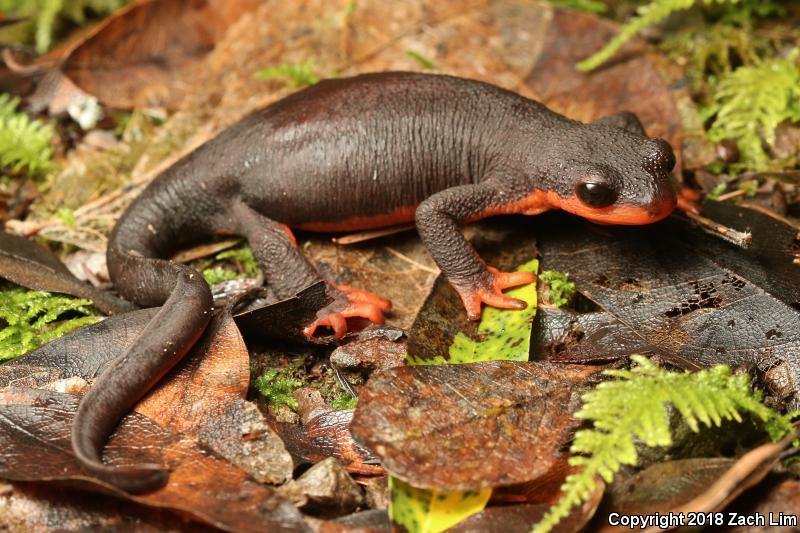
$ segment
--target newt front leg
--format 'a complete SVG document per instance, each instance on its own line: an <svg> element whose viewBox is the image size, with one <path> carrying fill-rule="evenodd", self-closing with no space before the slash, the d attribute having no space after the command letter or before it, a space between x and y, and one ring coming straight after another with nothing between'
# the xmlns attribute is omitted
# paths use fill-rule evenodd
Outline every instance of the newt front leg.
<svg viewBox="0 0 800 533"><path fill-rule="evenodd" d="M471 320L479 320L481 313L481 304L485 303L495 307L511 309L522 309L527 306L524 301L510 297L502 293L504 289L533 282L536 278L535 274L526 272L503 273L492 267L487 266L460 231L459 224L466 221L472 221L503 211L503 206L514 204L506 191L493 182L487 181L479 184L454 187L433 195L419 205L416 214L416 225L421 238L428 248L437 265L459 295Z"/></svg>

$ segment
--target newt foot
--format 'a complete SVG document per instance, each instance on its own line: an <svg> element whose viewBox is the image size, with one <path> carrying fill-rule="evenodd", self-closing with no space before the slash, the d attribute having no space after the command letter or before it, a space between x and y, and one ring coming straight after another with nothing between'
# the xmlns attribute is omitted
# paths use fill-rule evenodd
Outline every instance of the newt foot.
<svg viewBox="0 0 800 533"><path fill-rule="evenodd" d="M481 304L484 303L494 307L506 309L523 309L528 305L523 301L506 295L501 292L505 289L527 284L534 282L537 278L536 274L529 272L512 272L508 273L502 272L488 265L487 269L478 280L466 283L451 283L463 301L469 320L479 320L481 315Z"/></svg>
<svg viewBox="0 0 800 533"><path fill-rule="evenodd" d="M700 194L694 190L684 186L679 189L677 196L677 208L683 211L697 215L702 214L702 209L698 202L700 199Z"/></svg>
<svg viewBox="0 0 800 533"><path fill-rule="evenodd" d="M392 306L391 301L366 290L358 289L345 285L337 285L329 282L329 287L335 298L333 302L318 311L316 320L303 330L306 335L312 337L320 326L331 327L337 340L343 338L348 329L347 318L365 318L373 323L380 324L384 323L383 312L391 310Z"/></svg>

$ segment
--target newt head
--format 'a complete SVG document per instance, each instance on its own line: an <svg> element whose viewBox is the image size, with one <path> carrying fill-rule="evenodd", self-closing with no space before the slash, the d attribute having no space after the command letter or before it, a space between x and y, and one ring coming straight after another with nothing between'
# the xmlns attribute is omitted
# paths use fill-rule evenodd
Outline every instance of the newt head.
<svg viewBox="0 0 800 533"><path fill-rule="evenodd" d="M561 143L561 156L557 169L549 169L548 174L560 177L542 183L552 207L562 209L592 221L607 224L638 225L656 222L665 218L676 208L677 200L671 174L675 161L673 150L667 142L661 139L647 137L642 133L599 122L592 124L578 126L578 135L573 134L569 143Z"/></svg>

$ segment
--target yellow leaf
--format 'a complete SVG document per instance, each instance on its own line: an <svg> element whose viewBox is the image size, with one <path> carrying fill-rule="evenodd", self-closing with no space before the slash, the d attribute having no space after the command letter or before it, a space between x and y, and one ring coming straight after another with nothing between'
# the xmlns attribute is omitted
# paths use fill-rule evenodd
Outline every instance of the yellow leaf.
<svg viewBox="0 0 800 533"><path fill-rule="evenodd" d="M456 491L450 492L429 490L416 488L394 477L389 477L389 486L391 493L390 517L393 522L402 526L410 533L436 533L446 530L470 516L484 509L493 491L489 488L473 491Z"/></svg>

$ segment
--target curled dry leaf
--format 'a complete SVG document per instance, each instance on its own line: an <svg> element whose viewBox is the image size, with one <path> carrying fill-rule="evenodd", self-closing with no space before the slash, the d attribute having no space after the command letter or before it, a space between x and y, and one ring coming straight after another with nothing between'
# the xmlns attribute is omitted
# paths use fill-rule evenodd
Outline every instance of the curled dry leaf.
<svg viewBox="0 0 800 533"><path fill-rule="evenodd" d="M395 476L419 488L453 491L486 488L525 482L541 476L561 457L561 448L569 439L577 423L570 415L576 408L585 383L598 370L592 367L554 364L543 362L495 362L459 365L400 367L374 375L362 389L351 429L355 438L378 454L384 466Z"/></svg>

